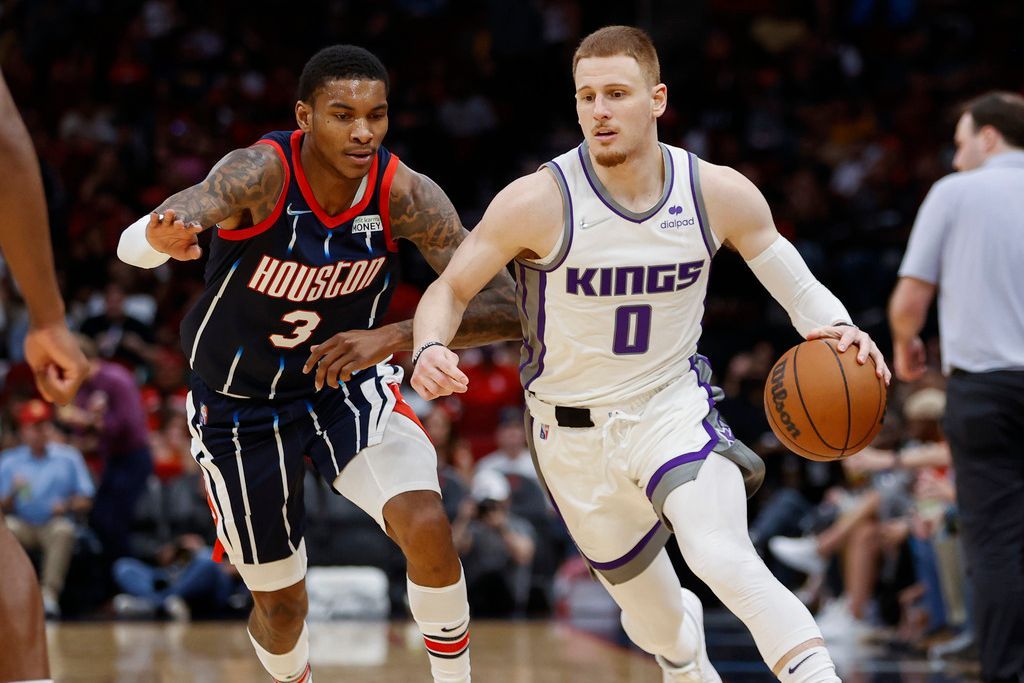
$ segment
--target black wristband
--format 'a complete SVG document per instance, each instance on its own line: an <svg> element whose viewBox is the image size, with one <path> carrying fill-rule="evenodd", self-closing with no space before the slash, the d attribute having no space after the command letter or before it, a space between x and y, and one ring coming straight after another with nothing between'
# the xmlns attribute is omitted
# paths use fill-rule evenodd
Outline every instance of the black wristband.
<svg viewBox="0 0 1024 683"><path fill-rule="evenodd" d="M435 346L442 346L447 348L446 344L436 340L427 342L420 346L414 353L412 357L412 365L415 366L418 360L424 351L428 348Z"/></svg>
<svg viewBox="0 0 1024 683"><path fill-rule="evenodd" d="M833 324L834 327L838 326L839 327L845 326L857 328L858 327L854 324L849 322L838 322Z"/></svg>

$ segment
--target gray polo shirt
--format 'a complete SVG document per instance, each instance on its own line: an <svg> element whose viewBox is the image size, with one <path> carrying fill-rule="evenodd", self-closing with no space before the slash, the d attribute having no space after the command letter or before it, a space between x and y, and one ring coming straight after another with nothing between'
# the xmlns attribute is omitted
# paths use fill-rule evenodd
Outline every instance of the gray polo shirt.
<svg viewBox="0 0 1024 683"><path fill-rule="evenodd" d="M948 372L953 368L974 372L1024 368L1024 151L1012 151L992 157L977 169L950 175L935 183L919 210L899 274L937 285L941 351L944 371Z"/></svg>

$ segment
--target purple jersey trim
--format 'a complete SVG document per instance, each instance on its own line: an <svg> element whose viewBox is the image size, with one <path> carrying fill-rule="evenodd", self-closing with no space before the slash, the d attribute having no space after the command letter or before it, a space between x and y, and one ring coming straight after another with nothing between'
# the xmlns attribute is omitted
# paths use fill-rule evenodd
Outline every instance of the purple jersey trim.
<svg viewBox="0 0 1024 683"><path fill-rule="evenodd" d="M639 224L648 220L657 214L664 206L672 194L671 187L664 188L662 198L655 206L639 215L639 219L625 214L607 200L602 190L591 176L589 168L584 156L584 146L582 143L577 149L584 174L593 192L607 208L620 217L631 222ZM675 179L674 170L674 161L673 156L670 152L666 152L659 143L659 149L667 155L669 170L666 178L666 182L674 183Z"/></svg>
<svg viewBox="0 0 1024 683"><path fill-rule="evenodd" d="M550 272L561 266L567 258L572 246L574 233L574 209L565 174L556 161L552 160L541 166L553 169L557 174L556 181L565 206L563 221L568 221L563 227L563 239L560 245L562 252L561 256L555 261L549 264L532 263L525 260L517 259L516 263L535 271Z"/></svg>
<svg viewBox="0 0 1024 683"><path fill-rule="evenodd" d="M694 160L695 156L691 153L687 152L689 171L689 183L693 200L694 209L696 214L703 241L710 257L714 257L715 253L708 241L707 234L702 216L701 205L697 193L694 180Z"/></svg>
<svg viewBox="0 0 1024 683"><path fill-rule="evenodd" d="M527 285L524 265L519 263L520 273L518 280L522 294L521 299L521 309L523 317L528 321L529 315L527 308ZM523 344L528 353L527 359L519 365L519 373L532 362L534 354L534 350L530 343L529 335L523 334Z"/></svg>
<svg viewBox="0 0 1024 683"><path fill-rule="evenodd" d="M536 374L525 384L524 389L529 390L533 382L542 375L544 368L544 360L546 352L546 346L544 343L544 336L546 315L545 314L545 303L546 281L547 275L546 271L539 271L538 315L536 327L537 331L537 338L539 346L538 361L538 368Z"/></svg>

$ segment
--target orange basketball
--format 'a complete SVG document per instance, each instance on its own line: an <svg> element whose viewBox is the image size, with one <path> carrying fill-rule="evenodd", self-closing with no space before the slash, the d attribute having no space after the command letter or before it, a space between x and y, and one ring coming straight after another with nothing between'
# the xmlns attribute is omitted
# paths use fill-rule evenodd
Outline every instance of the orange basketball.
<svg viewBox="0 0 1024 683"><path fill-rule="evenodd" d="M841 354L836 347L838 340L828 339L803 342L787 351L773 367L765 387L764 400L767 417L773 432L784 445L797 454L812 460L827 461L842 459L858 452L869 444L881 428L887 402L887 394L884 379L877 377L873 360L861 365L856 360L858 348L854 345Z"/></svg>

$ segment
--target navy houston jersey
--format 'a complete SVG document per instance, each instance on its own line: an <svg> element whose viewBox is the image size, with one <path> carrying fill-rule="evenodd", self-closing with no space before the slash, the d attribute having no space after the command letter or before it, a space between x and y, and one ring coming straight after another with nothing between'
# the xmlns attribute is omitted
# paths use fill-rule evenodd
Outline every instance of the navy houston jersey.
<svg viewBox="0 0 1024 683"><path fill-rule="evenodd" d="M374 328L388 305L396 281L397 249L390 235L388 196L399 158L380 147L352 207L337 215L329 216L314 197L301 165L302 130L270 132L257 143L272 145L285 166L285 187L269 218L248 228L214 232L205 274L206 288L181 325L182 346L191 367L210 388L229 396L269 399L291 399L314 392L313 375L301 374L310 348L340 331Z"/></svg>

